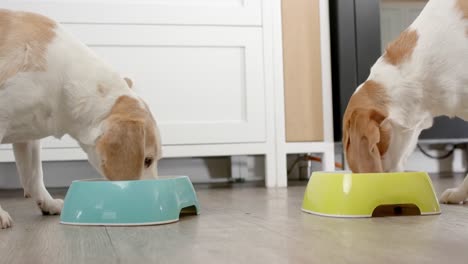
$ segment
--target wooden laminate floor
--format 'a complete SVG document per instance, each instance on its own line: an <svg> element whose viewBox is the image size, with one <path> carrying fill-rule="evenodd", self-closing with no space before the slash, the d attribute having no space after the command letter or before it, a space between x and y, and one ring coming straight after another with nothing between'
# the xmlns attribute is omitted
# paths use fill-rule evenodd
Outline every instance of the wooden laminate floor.
<svg viewBox="0 0 468 264"><path fill-rule="evenodd" d="M58 216L42 216L31 200L24 199L20 191L0 191L0 205L13 216L14 228L0 231L0 263L210 263L367 263L468 263L468 205L442 205L443 214L439 216L422 216L361 219L341 219L320 217L302 213L300 207L305 186L293 186L286 189L270 189L241 185L231 187L217 188L197 186L197 192L202 208L201 215L183 217L179 223L145 227L81 227L60 225ZM438 193L462 180L462 175L454 177L434 177L434 183ZM54 190L57 197L63 196L65 190Z"/></svg>

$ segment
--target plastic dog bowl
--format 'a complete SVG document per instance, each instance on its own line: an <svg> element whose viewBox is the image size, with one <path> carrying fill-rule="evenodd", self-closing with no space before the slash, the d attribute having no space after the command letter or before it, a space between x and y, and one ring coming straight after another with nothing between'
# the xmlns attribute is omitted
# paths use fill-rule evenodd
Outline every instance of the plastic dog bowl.
<svg viewBox="0 0 468 264"><path fill-rule="evenodd" d="M188 213L199 214L199 204L192 184L187 176L178 176L176 177L163 177L153 180L125 181L90 180L78 181L74 181L71 185L64 200L64 206L61 215L61 223L75 225L119 225L123 226L142 225L152 225L169 223L178 221L180 213Z"/></svg>
<svg viewBox="0 0 468 264"><path fill-rule="evenodd" d="M384 216L411 215L425 215L440 214L440 208L431 180L427 174L423 172L379 173L322 172L314 172L309 181L306 189L302 206L302 211L309 213L325 216L338 217L361 217Z"/></svg>

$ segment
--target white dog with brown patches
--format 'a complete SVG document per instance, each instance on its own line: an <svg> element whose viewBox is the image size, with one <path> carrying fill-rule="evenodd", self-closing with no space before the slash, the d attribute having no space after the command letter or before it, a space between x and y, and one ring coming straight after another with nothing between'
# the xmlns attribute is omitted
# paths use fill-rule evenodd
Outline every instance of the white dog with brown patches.
<svg viewBox="0 0 468 264"><path fill-rule="evenodd" d="M343 143L348 163L353 172L380 172L403 171L408 157L414 149L421 131L432 126L434 117L442 115L456 116L468 121L468 0L430 0L414 23L389 45L385 52L372 67L368 80L361 85L352 96L345 112L343 123ZM458 188L446 190L441 197L441 202L450 203L459 203L468 198L468 176Z"/></svg>
<svg viewBox="0 0 468 264"><path fill-rule="evenodd" d="M131 89L131 81L123 78L102 61L88 48L66 32L62 27L52 20L37 14L0 10L0 143L12 143L18 171L24 191L25 197L32 197L44 214L60 214L64 202L59 199L53 199L44 186L40 154L40 139L48 136L61 137L66 134L74 138L88 155L88 160L102 175L111 180L127 180L157 177L157 162L161 156L161 147L157 125L145 103ZM0 207L0 228L7 228L13 224L10 215Z"/></svg>

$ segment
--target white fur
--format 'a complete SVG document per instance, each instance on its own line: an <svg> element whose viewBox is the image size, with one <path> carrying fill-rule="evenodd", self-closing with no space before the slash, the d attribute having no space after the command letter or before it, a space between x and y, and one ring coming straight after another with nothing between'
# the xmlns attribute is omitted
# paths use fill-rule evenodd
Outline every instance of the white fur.
<svg viewBox="0 0 468 264"><path fill-rule="evenodd" d="M462 18L461 11L455 7L456 0L430 0L419 16L409 28L418 32L418 40L410 60L397 67L387 63L382 56L372 68L369 79L382 83L393 103L389 107L389 116L384 122L391 124L392 130L390 147L383 157L383 171L402 171L409 156L414 149L421 131L432 126L434 116L444 115L452 117L457 116L468 121L468 38L465 33L468 27L468 20ZM441 202L459 202L468 198L468 181L465 179L465 184L454 190L448 190L442 195ZM455 191L458 195L452 195Z"/></svg>
<svg viewBox="0 0 468 264"><path fill-rule="evenodd" d="M127 85L123 78L108 65L103 62L87 47L66 32L58 25L55 30L56 36L48 46L47 57L47 72L20 72L6 81L0 88L0 143L13 143L15 157L19 175L25 192L25 196L33 198L44 213L56 214L61 212L63 201L59 199L53 199L44 186L40 154L40 146L39 139L49 136L60 138L66 134L74 138L88 155L90 163L102 174L99 155L95 151L95 141L103 132L103 118L110 110L119 96L126 95L141 100ZM0 207L0 228L7 228L12 224L10 215ZM98 94L97 89L98 83L110 89L105 97ZM155 165L152 170L146 170L142 178L153 178L156 174Z"/></svg>

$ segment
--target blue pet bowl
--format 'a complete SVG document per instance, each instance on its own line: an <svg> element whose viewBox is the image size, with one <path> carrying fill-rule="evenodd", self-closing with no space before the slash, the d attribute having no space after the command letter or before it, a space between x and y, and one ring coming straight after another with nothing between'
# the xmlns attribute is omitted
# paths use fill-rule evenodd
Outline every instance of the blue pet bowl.
<svg viewBox="0 0 468 264"><path fill-rule="evenodd" d="M125 181L90 180L74 181L71 185L64 200L64 206L60 217L62 224L79 225L109 225L118 226L151 225L163 224L175 222L179 220L179 215L184 213L199 214L199 204L192 184L190 180L187 176L178 176L176 177L163 177L153 180Z"/></svg>

